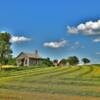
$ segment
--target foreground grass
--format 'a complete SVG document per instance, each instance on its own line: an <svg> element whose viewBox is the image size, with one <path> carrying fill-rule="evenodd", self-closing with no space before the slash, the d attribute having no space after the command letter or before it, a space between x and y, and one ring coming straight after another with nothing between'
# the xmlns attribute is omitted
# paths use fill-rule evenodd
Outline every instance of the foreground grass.
<svg viewBox="0 0 100 100"><path fill-rule="evenodd" d="M0 100L100 100L98 97L94 97L86 96L88 97L84 96L70 96L66 95L68 96L61 94L54 94L46 93L32 92L31 93L27 92L19 92L2 90L2 92L0 92Z"/></svg>
<svg viewBox="0 0 100 100"><path fill-rule="evenodd" d="M73 100L90 100L88 99L95 100L99 100L100 94L100 66L98 65L92 65L88 66L78 66L60 67L48 67L40 68L42 67L35 68L31 68L20 70L2 71L0 73L0 100L61 100L61 97L65 99L62 100L68 100L66 99ZM30 97L30 99L27 98Z"/></svg>

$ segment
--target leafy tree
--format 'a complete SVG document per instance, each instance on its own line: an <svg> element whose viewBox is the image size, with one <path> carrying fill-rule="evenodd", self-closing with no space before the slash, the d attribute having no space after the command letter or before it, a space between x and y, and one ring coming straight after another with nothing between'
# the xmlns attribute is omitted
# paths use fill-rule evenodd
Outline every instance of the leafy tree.
<svg viewBox="0 0 100 100"><path fill-rule="evenodd" d="M66 65L67 64L67 60L65 59L61 59L59 63L63 65Z"/></svg>
<svg viewBox="0 0 100 100"><path fill-rule="evenodd" d="M75 65L79 64L79 60L78 57L74 56L72 56L68 58L67 61L70 65Z"/></svg>
<svg viewBox="0 0 100 100"><path fill-rule="evenodd" d="M12 51L10 47L11 46L10 39L11 37L9 33L5 32L6 33L0 33L0 64L2 65L3 64L7 64L9 59L10 59Z"/></svg>
<svg viewBox="0 0 100 100"><path fill-rule="evenodd" d="M53 65L56 66L58 65L58 60L56 59L53 60Z"/></svg>
<svg viewBox="0 0 100 100"><path fill-rule="evenodd" d="M90 60L87 58L83 58L82 60L84 64L90 63Z"/></svg>
<svg viewBox="0 0 100 100"><path fill-rule="evenodd" d="M0 33L0 41L4 41L9 44L11 44L10 41L11 35L9 33L5 32L6 33Z"/></svg>

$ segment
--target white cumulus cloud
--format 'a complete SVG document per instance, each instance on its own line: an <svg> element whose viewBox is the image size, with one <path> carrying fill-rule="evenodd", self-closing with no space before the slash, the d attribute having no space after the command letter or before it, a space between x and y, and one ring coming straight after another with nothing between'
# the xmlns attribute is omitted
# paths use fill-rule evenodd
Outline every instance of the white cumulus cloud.
<svg viewBox="0 0 100 100"><path fill-rule="evenodd" d="M79 32L78 31L77 28L73 27L67 26L68 33L74 34Z"/></svg>
<svg viewBox="0 0 100 100"><path fill-rule="evenodd" d="M92 41L96 42L100 42L100 37L97 38Z"/></svg>
<svg viewBox="0 0 100 100"><path fill-rule="evenodd" d="M32 39L22 36L11 36L10 42L12 43L21 42L28 41Z"/></svg>
<svg viewBox="0 0 100 100"><path fill-rule="evenodd" d="M47 42L43 44L45 47L54 48L59 48L64 47L67 41L66 40L62 40L60 41L48 42Z"/></svg>
<svg viewBox="0 0 100 100"><path fill-rule="evenodd" d="M100 55L100 52L96 52L97 55Z"/></svg>
<svg viewBox="0 0 100 100"><path fill-rule="evenodd" d="M70 27L72 26L67 26L67 31L72 34L75 34L82 33L86 35L100 35L100 20L96 20L98 21L90 21L83 23L81 23L75 27L74 26Z"/></svg>
<svg viewBox="0 0 100 100"><path fill-rule="evenodd" d="M8 31L2 30L1 29L0 33L4 33Z"/></svg>

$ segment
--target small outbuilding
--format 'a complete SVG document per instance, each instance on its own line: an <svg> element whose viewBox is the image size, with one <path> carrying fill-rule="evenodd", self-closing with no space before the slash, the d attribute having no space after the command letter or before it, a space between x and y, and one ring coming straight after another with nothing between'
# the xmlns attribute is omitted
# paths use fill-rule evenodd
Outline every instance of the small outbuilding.
<svg viewBox="0 0 100 100"><path fill-rule="evenodd" d="M35 53L29 53L21 52L16 58L17 67L18 66L28 66L37 65L42 63L42 59L39 55L37 50L36 49Z"/></svg>

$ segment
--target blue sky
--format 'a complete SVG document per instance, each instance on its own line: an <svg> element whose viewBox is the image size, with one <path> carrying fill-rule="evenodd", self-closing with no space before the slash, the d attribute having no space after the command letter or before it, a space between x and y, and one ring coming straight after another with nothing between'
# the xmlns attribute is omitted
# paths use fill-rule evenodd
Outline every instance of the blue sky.
<svg viewBox="0 0 100 100"><path fill-rule="evenodd" d="M80 58L87 57L91 59L92 63L100 63L100 10L100 0L0 0L0 30L1 32L6 31L11 33L12 35L12 47L14 56L15 56L22 51L27 52L33 52L37 49L42 57L49 57L52 59L57 59L66 58L69 56L77 56Z"/></svg>

